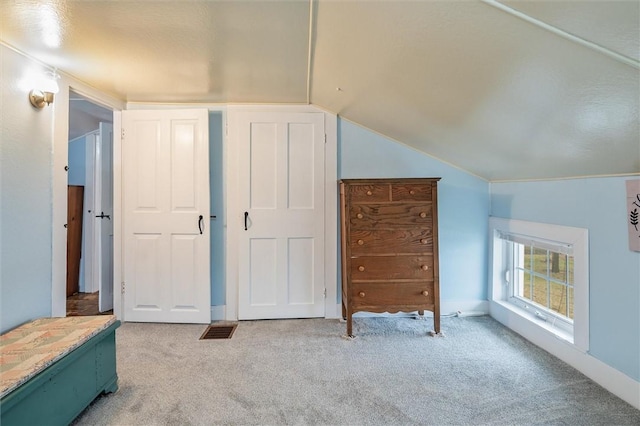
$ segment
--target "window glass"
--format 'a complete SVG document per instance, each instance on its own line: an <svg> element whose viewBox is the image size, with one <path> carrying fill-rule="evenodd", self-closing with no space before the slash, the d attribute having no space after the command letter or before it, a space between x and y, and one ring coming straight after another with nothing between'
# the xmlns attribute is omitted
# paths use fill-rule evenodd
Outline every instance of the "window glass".
<svg viewBox="0 0 640 426"><path fill-rule="evenodd" d="M588 240L589 234L587 229L493 217L489 219L493 237L491 270L492 284L491 289L491 302L499 315L521 327L521 319L528 321L527 327L535 325L561 339L571 343L585 353L589 348L589 263Z"/></svg>
<svg viewBox="0 0 640 426"><path fill-rule="evenodd" d="M543 306L547 307L547 303L548 281L541 277L533 275L533 301Z"/></svg>
<svg viewBox="0 0 640 426"><path fill-rule="evenodd" d="M568 316L567 313L567 307L568 303L567 294L567 286L563 284L555 283L557 282L550 282L550 309L564 316Z"/></svg>
<svg viewBox="0 0 640 426"><path fill-rule="evenodd" d="M534 257L532 251L533 251L533 247L528 245L518 244L513 247L518 247L520 252L524 253L525 255L524 267L528 270L533 270L534 266L533 265L533 261Z"/></svg>
<svg viewBox="0 0 640 426"><path fill-rule="evenodd" d="M517 293L516 291L516 294L521 296L527 299L532 299L531 286L532 288L532 275L528 272L524 272L524 278L522 288L522 293Z"/></svg>
<svg viewBox="0 0 640 426"><path fill-rule="evenodd" d="M546 276L547 275L548 261L548 251L543 249L535 248L532 255L533 270L538 274Z"/></svg>
<svg viewBox="0 0 640 426"><path fill-rule="evenodd" d="M568 278L567 282L573 286L574 284L574 262L573 258L569 258L568 263Z"/></svg>
<svg viewBox="0 0 640 426"><path fill-rule="evenodd" d="M513 270L514 281L512 291L512 296L519 305L533 311L537 316L542 317L546 314L552 315L571 323L573 318L573 257L569 255L544 248L535 247L531 244L526 244L510 241L511 249L514 257Z"/></svg>
<svg viewBox="0 0 640 426"><path fill-rule="evenodd" d="M575 287L572 286L568 287L568 291L569 309L568 308L569 313L568 316L573 319L574 317L574 288Z"/></svg>

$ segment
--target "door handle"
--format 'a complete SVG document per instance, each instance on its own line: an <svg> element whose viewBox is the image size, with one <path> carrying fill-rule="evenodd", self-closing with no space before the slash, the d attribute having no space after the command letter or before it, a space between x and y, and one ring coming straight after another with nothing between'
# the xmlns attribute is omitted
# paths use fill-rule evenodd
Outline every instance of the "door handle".
<svg viewBox="0 0 640 426"><path fill-rule="evenodd" d="M203 235L203 215L199 215L198 223L198 227L201 235L202 233Z"/></svg>
<svg viewBox="0 0 640 426"><path fill-rule="evenodd" d="M97 215L94 217L102 219L106 218L106 219L110 220L110 215L105 215L102 211L100 215Z"/></svg>
<svg viewBox="0 0 640 426"><path fill-rule="evenodd" d="M246 231L248 230L247 223L249 214L246 210L244 213L244 230Z"/></svg>

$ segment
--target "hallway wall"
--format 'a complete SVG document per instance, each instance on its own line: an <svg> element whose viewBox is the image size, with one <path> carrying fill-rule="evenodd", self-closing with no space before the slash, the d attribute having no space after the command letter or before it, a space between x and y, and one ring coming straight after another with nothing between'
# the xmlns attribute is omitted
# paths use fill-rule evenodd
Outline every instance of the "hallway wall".
<svg viewBox="0 0 640 426"><path fill-rule="evenodd" d="M0 82L0 121L2 125L0 132L0 230L0 333L34 318L51 315L52 217L52 122L54 105L36 110L29 102L26 95L29 89L28 73L44 73L46 69L33 61L0 44L0 64L2 78Z"/></svg>

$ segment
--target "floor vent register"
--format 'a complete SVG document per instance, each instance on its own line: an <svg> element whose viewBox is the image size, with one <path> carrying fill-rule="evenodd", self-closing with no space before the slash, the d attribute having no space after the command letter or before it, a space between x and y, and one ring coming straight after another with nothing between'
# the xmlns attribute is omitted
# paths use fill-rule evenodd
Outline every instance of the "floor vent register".
<svg viewBox="0 0 640 426"><path fill-rule="evenodd" d="M232 337L237 326L237 324L226 324L224 325L211 325L207 327L207 328L200 338L200 340L219 339L229 339Z"/></svg>

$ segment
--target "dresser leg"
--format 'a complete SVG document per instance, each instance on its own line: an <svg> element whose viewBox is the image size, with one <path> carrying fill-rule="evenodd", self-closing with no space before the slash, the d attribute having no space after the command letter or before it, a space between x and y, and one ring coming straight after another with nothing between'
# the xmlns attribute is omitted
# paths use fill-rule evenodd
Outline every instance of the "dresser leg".
<svg viewBox="0 0 640 426"><path fill-rule="evenodd" d="M439 307L436 307L434 310L434 330L436 334L440 334L440 316Z"/></svg>
<svg viewBox="0 0 640 426"><path fill-rule="evenodd" d="M347 336L350 337L355 337L353 336L352 327L352 311L351 313L348 309L347 312Z"/></svg>

